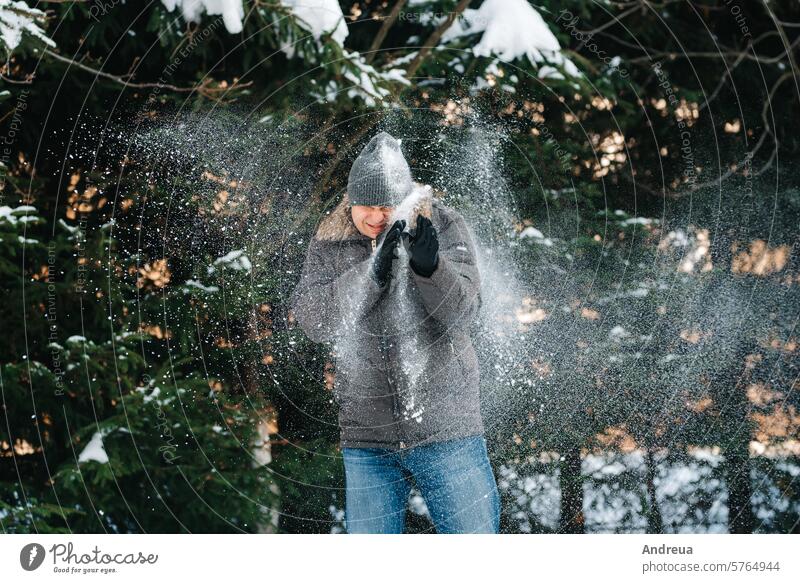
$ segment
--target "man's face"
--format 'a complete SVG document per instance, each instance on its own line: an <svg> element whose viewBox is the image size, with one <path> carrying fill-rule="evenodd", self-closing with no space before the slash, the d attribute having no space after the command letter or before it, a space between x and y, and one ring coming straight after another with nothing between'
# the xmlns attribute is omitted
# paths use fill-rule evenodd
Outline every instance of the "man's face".
<svg viewBox="0 0 800 583"><path fill-rule="evenodd" d="M351 209L353 221L358 230L363 234L374 239L387 227L393 208L385 206L375 206L353 205Z"/></svg>

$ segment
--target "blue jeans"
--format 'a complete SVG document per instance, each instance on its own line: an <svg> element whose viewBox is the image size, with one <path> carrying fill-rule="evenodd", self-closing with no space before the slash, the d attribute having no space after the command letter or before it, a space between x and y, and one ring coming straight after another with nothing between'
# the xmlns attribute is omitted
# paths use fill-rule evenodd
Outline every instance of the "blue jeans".
<svg viewBox="0 0 800 583"><path fill-rule="evenodd" d="M437 533L499 533L500 499L483 435L474 435L469 437L431 443L400 450L377 448L342 448L346 485L345 525L348 533L400 533L404 531L406 507L413 479L424 498Z"/></svg>

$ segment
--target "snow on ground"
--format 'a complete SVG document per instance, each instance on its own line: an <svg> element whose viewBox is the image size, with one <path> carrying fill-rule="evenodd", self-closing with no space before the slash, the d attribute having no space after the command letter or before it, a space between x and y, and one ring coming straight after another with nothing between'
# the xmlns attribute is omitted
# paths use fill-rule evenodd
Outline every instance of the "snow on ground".
<svg viewBox="0 0 800 583"><path fill-rule="evenodd" d="M431 521L430 514L423 496L416 486L412 486L409 493L408 505L407 509L412 513L418 515ZM330 504L328 508L332 521L330 534L342 534L346 533L345 515L345 509L340 507L335 504Z"/></svg>
<svg viewBox="0 0 800 583"><path fill-rule="evenodd" d="M345 520L345 510L333 504L331 504L328 509L333 523L329 534L344 534L346 531L344 520Z"/></svg>
<svg viewBox="0 0 800 583"><path fill-rule="evenodd" d="M421 493L416 487L413 486L409 494L409 509L413 513L430 519L430 514L424 498Z"/></svg>
<svg viewBox="0 0 800 583"><path fill-rule="evenodd" d="M512 517L522 532L531 532L532 528L530 519L531 515L542 525L548 529L557 529L559 520L559 504L560 496L557 475L538 474L526 475L519 475L516 470L502 464L496 477L498 488L501 492L511 489L514 494L513 506L510 510Z"/></svg>
<svg viewBox="0 0 800 583"><path fill-rule="evenodd" d="M658 505L662 515L664 533L728 533L727 493L721 466L722 455L707 448L697 448L686 463L666 463L657 456L658 474L655 481ZM647 528L646 508L642 505L647 499L644 480L644 459L641 450L625 454L588 455L583 459L584 493L583 507L586 533L645 532ZM498 487L505 496L505 510L523 533L558 529L560 509L559 468L557 463L548 462L522 466L500 465L497 477ZM758 468L754 460L751 476L753 491L752 503L756 517L760 522L759 531L771 532L779 514L797 514L800 510L800 503L788 499L777 485L775 469L793 476L800 474L800 466L788 460L781 460L768 469Z"/></svg>

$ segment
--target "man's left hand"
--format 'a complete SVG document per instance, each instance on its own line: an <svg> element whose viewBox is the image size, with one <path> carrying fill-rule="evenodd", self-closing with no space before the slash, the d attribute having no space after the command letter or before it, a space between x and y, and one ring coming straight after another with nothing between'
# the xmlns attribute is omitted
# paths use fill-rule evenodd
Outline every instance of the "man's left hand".
<svg viewBox="0 0 800 583"><path fill-rule="evenodd" d="M409 265L415 273L424 277L430 277L438 266L438 252L439 246L437 233L430 219L418 213L417 218L417 225L414 237L410 241L407 249L409 254Z"/></svg>

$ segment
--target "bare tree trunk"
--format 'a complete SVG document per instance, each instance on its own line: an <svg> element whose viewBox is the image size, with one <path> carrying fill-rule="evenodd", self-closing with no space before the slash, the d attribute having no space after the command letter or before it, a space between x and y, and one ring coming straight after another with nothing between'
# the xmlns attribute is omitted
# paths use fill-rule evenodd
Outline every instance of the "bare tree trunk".
<svg viewBox="0 0 800 583"><path fill-rule="evenodd" d="M717 338L726 339L709 345L707 356L708 363L706 376L710 395L718 410L714 429L724 456L723 465L728 496L729 528L730 533L751 533L754 526L754 515L751 507L752 489L750 474L749 444L753 434L753 422L750 416L751 405L747 395L747 388L751 380L751 368L749 356L760 352L756 322L751 320L756 311L745 311L735 316L726 314L726 310L751 296L748 283L742 279L732 279L724 272L712 276L704 290L708 312L710 328ZM730 259L729 248L721 242L711 248L715 266Z"/></svg>
<svg viewBox="0 0 800 583"><path fill-rule="evenodd" d="M378 33L375 37L365 57L365 61L369 64L371 64L378 50L382 44L389 30L397 20L401 11L407 0L397 0L397 1L389 15L384 21Z"/></svg>
<svg viewBox="0 0 800 583"><path fill-rule="evenodd" d="M256 436L251 444L252 460L251 465L257 474L257 480L262 484L268 483L268 488L274 496L269 500L262 501L261 513L265 519L256 522L256 533L278 533L280 510L280 488L273 480L272 475L264 468L272 462L271 439L270 435L278 433L278 418L277 411L272 404L268 404L258 411L258 420ZM249 396L257 396L259 389L258 362L253 358L249 358L244 366L244 377L243 382L245 390ZM259 310L262 306L251 310L248 321L248 342L255 343L260 341L259 320Z"/></svg>
<svg viewBox="0 0 800 583"><path fill-rule="evenodd" d="M721 394L725 385L732 388L733 394L728 397L721 415L724 422L730 429L732 435L727 436L724 452L724 465L728 495L729 533L753 533L755 521L751 505L752 491L750 476L750 468L749 444L752 434L752 422L749 417L750 405L746 393L750 372L746 365L749 353L757 353L758 349L756 340L743 341L738 344L736 353L737 371L744 367L744 372L739 375L732 374L722 381L726 384L718 387Z"/></svg>
<svg viewBox="0 0 800 583"><path fill-rule="evenodd" d="M657 498L657 494L655 484L655 480L657 473L657 467L653 455L651 446L647 446L645 463L646 469L646 483L649 503L647 511L648 525L648 533L663 533L663 520Z"/></svg>
<svg viewBox="0 0 800 583"><path fill-rule="evenodd" d="M561 510L559 532L573 534L584 534L583 496L580 445L574 445L568 449L564 455L564 459L560 464Z"/></svg>
<svg viewBox="0 0 800 583"><path fill-rule="evenodd" d="M278 532L280 511L280 488L272 479L270 474L263 468L272 461L270 435L277 432L277 414L273 407L267 407L258 425L258 437L252 444L253 461L252 466L258 473L257 479L262 483L269 481L269 489L275 496L271 503L266 501L262 510L264 520L257 523L256 532L264 534Z"/></svg>
<svg viewBox="0 0 800 583"><path fill-rule="evenodd" d="M724 465L727 478L726 482L728 494L729 532L739 534L752 533L755 522L751 506L752 488L750 480L750 465L748 443L744 440L737 440L724 455Z"/></svg>

